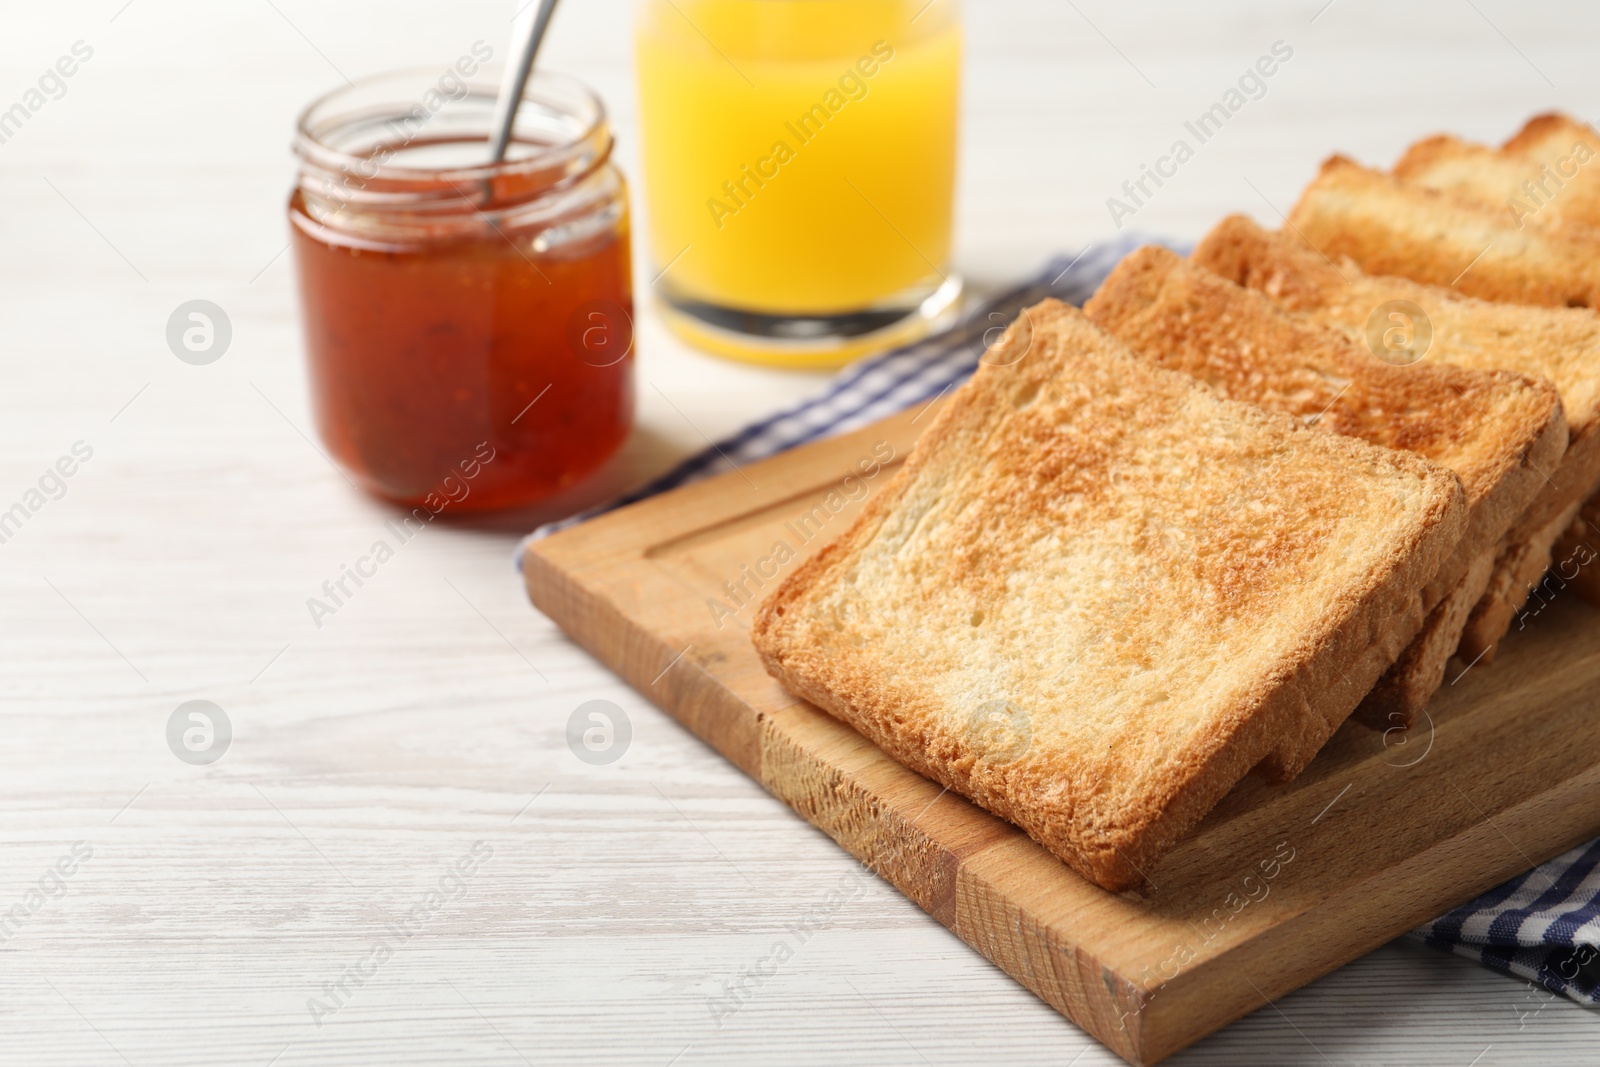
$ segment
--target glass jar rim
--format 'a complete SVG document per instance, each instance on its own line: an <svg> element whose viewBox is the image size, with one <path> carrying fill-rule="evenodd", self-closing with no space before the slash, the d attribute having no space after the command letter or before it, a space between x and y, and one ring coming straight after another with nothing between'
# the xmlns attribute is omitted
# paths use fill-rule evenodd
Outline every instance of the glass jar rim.
<svg viewBox="0 0 1600 1067"><path fill-rule="evenodd" d="M486 155L489 141L488 116L498 95L498 84L457 74L456 68L414 66L367 76L324 93L305 107L297 117L292 148L305 165L330 174L358 175L361 183L481 185L502 178L528 179L549 171L553 179L545 189L590 172L609 157L612 142L605 105L594 91L573 76L537 69L529 79L518 106L517 121L520 129L532 103L550 119L566 121L570 127L561 138L539 144L516 136L504 161L426 165L391 162L394 151L378 159L390 147L380 140L357 152L333 142L338 133L382 125L409 131L411 123L426 126L451 103L474 100L485 117L479 132L475 123L464 127L480 135ZM440 97L439 107L428 107L430 94ZM401 140L400 151L410 148L414 140ZM408 83L412 91L401 95L397 88ZM473 144L471 137L457 139L457 143ZM446 78L454 87L445 89Z"/></svg>

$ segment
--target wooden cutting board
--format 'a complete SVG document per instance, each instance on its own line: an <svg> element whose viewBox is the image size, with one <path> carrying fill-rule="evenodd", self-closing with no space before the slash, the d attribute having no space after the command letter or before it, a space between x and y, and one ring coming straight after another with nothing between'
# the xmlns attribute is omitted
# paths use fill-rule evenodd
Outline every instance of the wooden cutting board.
<svg viewBox="0 0 1600 1067"><path fill-rule="evenodd" d="M1493 664L1475 666L1444 689L1412 732L1381 734L1347 723L1299 779L1279 786L1248 778L1154 872L1146 890L1113 895L1085 881L1018 830L894 762L849 727L788 694L764 672L747 637L754 606L803 558L845 528L871 493L880 491L931 416L907 412L861 431L800 448L747 468L643 501L531 545L523 566L532 602L595 656L1004 970L1132 1064L1149 1064L1600 831L1600 611L1560 595L1503 644Z"/></svg>

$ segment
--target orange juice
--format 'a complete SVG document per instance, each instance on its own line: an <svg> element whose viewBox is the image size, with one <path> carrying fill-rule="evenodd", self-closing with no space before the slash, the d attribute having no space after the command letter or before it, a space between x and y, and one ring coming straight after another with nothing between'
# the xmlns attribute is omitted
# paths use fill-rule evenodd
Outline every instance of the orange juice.
<svg viewBox="0 0 1600 1067"><path fill-rule="evenodd" d="M711 321L797 319L866 322L914 309L946 284L950 259L962 33L953 0L648 0L640 12L636 38L650 250L664 297L679 308L716 310Z"/></svg>

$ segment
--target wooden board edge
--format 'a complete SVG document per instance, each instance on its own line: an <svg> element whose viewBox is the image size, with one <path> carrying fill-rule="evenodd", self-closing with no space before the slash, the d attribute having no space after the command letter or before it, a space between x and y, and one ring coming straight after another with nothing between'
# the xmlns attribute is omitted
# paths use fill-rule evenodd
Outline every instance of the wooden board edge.
<svg viewBox="0 0 1600 1067"><path fill-rule="evenodd" d="M1501 809L1412 857L1345 888L1209 960L1151 993L1143 1010L1148 1014L1140 1034L1146 1064L1153 1064L1444 913L1590 839L1600 812L1600 765L1569 778L1513 807ZM1318 945L1322 956L1308 969L1298 945ZM1331 923L1327 917L1364 913L1371 917L1360 923ZM1506 856L1499 865L1484 862L1486 853Z"/></svg>
<svg viewBox="0 0 1600 1067"><path fill-rule="evenodd" d="M763 785L991 962L1130 1063L1140 1063L1140 1030L1117 1028L1116 1020L1130 1015L1141 1020L1142 992L1050 923L1033 916L1006 891L1018 868L1040 863L1051 877L1069 871L1019 830L990 814L959 842L936 837L922 826L946 791L921 776L887 797L881 783L868 781L888 758L867 740L851 733L864 752L841 751L841 741L819 737L789 716L769 715L762 729ZM794 712L825 719L826 713L801 704Z"/></svg>
<svg viewBox="0 0 1600 1067"><path fill-rule="evenodd" d="M534 606L557 624L574 641L658 707L670 714L750 777L759 781L759 744L755 711L715 681L688 649L675 649L655 636L602 595L587 588L563 570L535 542L523 555L523 583Z"/></svg>
<svg viewBox="0 0 1600 1067"><path fill-rule="evenodd" d="M589 569L600 563L647 557L703 530L759 510L776 507L856 472L852 460L863 458L865 443L881 440L892 445L892 455L880 463L885 470L892 470L905 461L922 427L914 426L928 410L904 410L859 428L769 456L729 471L679 486L594 517L528 545L523 550L524 557L539 554L563 559L569 568ZM643 554L638 550L631 524L640 510L649 508L655 525L653 544ZM729 496L718 488L732 478L749 492ZM826 457L830 472L821 476L808 472L820 457Z"/></svg>

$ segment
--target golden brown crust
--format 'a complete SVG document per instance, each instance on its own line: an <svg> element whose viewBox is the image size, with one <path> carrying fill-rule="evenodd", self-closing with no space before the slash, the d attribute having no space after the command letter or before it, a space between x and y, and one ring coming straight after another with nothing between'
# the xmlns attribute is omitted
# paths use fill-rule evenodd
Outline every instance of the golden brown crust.
<svg viewBox="0 0 1600 1067"><path fill-rule="evenodd" d="M1600 148L1600 138L1591 127L1562 113L1548 112L1531 117L1521 129L1502 145L1502 150L1515 154L1532 157L1539 157L1543 150L1553 145L1562 146L1579 141L1585 141Z"/></svg>
<svg viewBox="0 0 1600 1067"><path fill-rule="evenodd" d="M766 666L787 688L856 727L893 757L1011 820L1095 883L1119 891L1145 879L1160 855L1273 749L1286 749L1285 771L1305 766L1409 636L1393 619L1417 611L1418 592L1458 540L1465 521L1464 493L1453 474L1418 457L1299 427L1290 418L1220 399L1195 383L1136 357L1067 306L1048 300L1020 318L924 433L902 469L842 536L792 574L758 612L751 633Z"/></svg>
<svg viewBox="0 0 1600 1067"><path fill-rule="evenodd" d="M1393 170L1398 179L1473 200L1504 213L1515 226L1535 225L1552 229L1563 229L1600 241L1600 165L1596 161L1600 143L1591 129L1560 116L1548 115L1532 122L1500 149L1466 142L1447 135L1430 137L1411 146Z"/></svg>
<svg viewBox="0 0 1600 1067"><path fill-rule="evenodd" d="M1463 633L1457 656L1467 663L1487 663L1492 661L1498 642L1510 631L1532 592L1551 565L1553 549L1560 537L1569 529L1580 507L1575 504L1528 539L1503 545L1486 592L1474 608Z"/></svg>
<svg viewBox="0 0 1600 1067"><path fill-rule="evenodd" d="M1443 164L1458 157L1462 151L1471 148L1468 144L1450 134L1436 134L1422 139L1412 144L1395 164L1392 173L1402 181L1417 181L1435 188L1439 187L1425 180L1427 175L1433 172Z"/></svg>
<svg viewBox="0 0 1600 1067"><path fill-rule="evenodd" d="M1431 343L1423 359L1482 370L1505 369L1551 380L1560 393L1569 427L1568 447L1556 456L1529 455L1529 466L1540 473L1541 491L1508 536L1513 540L1524 540L1553 521L1575 501L1588 497L1600 479L1600 374L1600 314L1588 309L1526 307L1482 301L1399 277L1368 274L1349 260L1332 260L1290 235L1268 232L1241 215L1225 219L1200 242L1193 260L1236 283L1262 292L1292 315L1336 329L1357 344L1365 344L1369 324L1377 310L1395 301L1406 301L1419 309L1431 327Z"/></svg>
<svg viewBox="0 0 1600 1067"><path fill-rule="evenodd" d="M1600 225L1600 217L1595 204L1600 178L1591 165L1600 161L1600 133L1588 124L1559 113L1546 113L1530 119L1521 130L1501 146L1501 153L1553 168L1561 178L1576 177L1581 191L1575 199L1583 202L1581 207L1575 205L1563 210L1581 212L1583 221L1591 225ZM1580 144L1595 154L1581 160Z"/></svg>
<svg viewBox="0 0 1600 1067"><path fill-rule="evenodd" d="M1519 228L1508 213L1475 200L1407 183L1337 155L1326 161L1287 218L1289 229L1329 258L1349 256L1367 273L1399 276L1489 300L1554 307L1600 307L1600 240L1576 233L1533 226Z"/></svg>
<svg viewBox="0 0 1600 1067"><path fill-rule="evenodd" d="M1384 730L1409 727L1417 714L1441 687L1450 660L1459 647L1471 613L1488 590L1498 556L1497 550L1491 549L1479 555L1459 584L1429 614L1418 635L1366 696L1352 717L1367 726Z"/></svg>
<svg viewBox="0 0 1600 1067"><path fill-rule="evenodd" d="M1530 457L1547 464L1565 446L1566 428L1559 397L1551 384L1507 371L1477 371L1444 364L1391 365L1327 328L1290 318L1261 294L1236 285L1160 247L1144 247L1121 261L1084 309L1090 319L1158 365L1194 376L1219 395L1289 414L1305 425L1359 438L1379 446L1412 451L1455 471L1465 487L1470 511L1465 535L1424 595L1423 609L1430 612L1414 654L1401 656L1358 717L1381 727L1409 723L1437 687L1472 603L1461 606L1456 591L1473 562L1487 555L1476 589L1481 594L1497 544L1543 485L1543 476L1528 463ZM1436 612L1435 605L1453 598L1452 611Z"/></svg>

